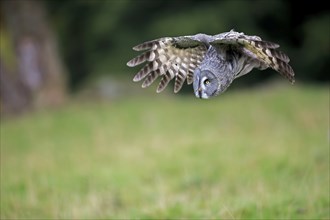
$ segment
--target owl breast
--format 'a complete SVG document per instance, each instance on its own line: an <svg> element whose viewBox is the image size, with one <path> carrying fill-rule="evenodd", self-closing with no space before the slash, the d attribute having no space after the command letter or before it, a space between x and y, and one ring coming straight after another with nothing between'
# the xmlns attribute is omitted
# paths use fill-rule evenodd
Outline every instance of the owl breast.
<svg viewBox="0 0 330 220"><path fill-rule="evenodd" d="M193 85L195 96L199 98L207 99L220 94L224 92L230 85L235 78L235 74L236 58L224 50L220 48L215 48L211 46L208 50L204 60L198 68L194 72L194 78Z"/></svg>

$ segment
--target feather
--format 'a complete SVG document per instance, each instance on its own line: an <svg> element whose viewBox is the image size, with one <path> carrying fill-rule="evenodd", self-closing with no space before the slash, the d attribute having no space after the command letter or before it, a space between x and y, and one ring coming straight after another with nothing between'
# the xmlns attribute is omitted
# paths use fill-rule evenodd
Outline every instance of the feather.
<svg viewBox="0 0 330 220"><path fill-rule="evenodd" d="M275 49L279 47L278 44L266 41L264 41L259 38L249 36L245 35L236 35L238 36L230 35L232 36L219 37L209 43L212 45L221 44L241 45L241 50L244 54L259 61L263 63L267 66L270 67L278 72L292 83L294 83L294 72L291 66L288 64L290 60L288 56L282 52ZM256 64L259 62L255 62Z"/></svg>
<svg viewBox="0 0 330 220"><path fill-rule="evenodd" d="M234 73L234 78L239 77L249 72L254 68L258 68L262 70L269 67L278 72L292 83L294 83L294 72L292 68L289 64L290 60L288 56L278 49L279 45L275 43L263 40L258 36L251 36L232 30L231 31L212 36L204 34L198 34L189 36L171 37L165 37L145 42L133 47L133 50L143 52L141 54L127 62L127 66L132 67L145 63L142 69L137 72L133 79L135 82L143 80L142 87L144 88L149 86L159 77L161 78L157 90L158 94L166 88L170 81L174 79L174 93L179 92L186 80L188 84L193 84L195 68L208 68L213 63L209 60L218 60L219 64L216 68L222 69L228 80ZM224 68L227 64L231 68ZM213 47L217 49L210 50ZM237 71L232 73L229 71Z"/></svg>
<svg viewBox="0 0 330 220"><path fill-rule="evenodd" d="M134 82L139 81L145 78L142 87L144 88L151 85L155 81L158 76L163 76L157 89L157 93L163 91L170 81L175 77L174 88L175 92L178 92L181 88L188 74L193 75L194 69L198 67L204 58L207 48L203 43L195 39L192 39L190 36L173 38L167 37L146 42L133 47L134 50L139 51L147 50L147 51L130 60L127 64L130 68L146 62L148 63L137 73L133 79ZM192 81L192 75L188 80Z"/></svg>

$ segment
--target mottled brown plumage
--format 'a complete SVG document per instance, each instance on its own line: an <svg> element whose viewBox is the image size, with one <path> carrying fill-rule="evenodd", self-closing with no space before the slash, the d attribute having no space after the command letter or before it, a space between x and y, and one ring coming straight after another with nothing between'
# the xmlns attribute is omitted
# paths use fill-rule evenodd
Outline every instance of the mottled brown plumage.
<svg viewBox="0 0 330 220"><path fill-rule="evenodd" d="M271 42L261 40L259 36L250 36L233 31L212 36L203 34L199 34L190 36L174 37L166 37L143 43L132 48L137 51L147 51L127 62L127 66L133 67L146 62L145 66L136 74L133 80L136 81L144 80L141 86L144 88L150 85L159 77L162 77L156 92L162 92L171 80L175 78L174 87L174 93L178 92L186 79L188 84L194 83L195 96L205 98L217 95L225 91L234 79L243 75L249 72L254 68L265 69L269 67L275 70L288 79L292 83L294 83L294 72L289 64L290 58L285 54L278 50L279 45ZM205 84L200 81L204 78ZM211 82L208 78L213 79Z"/></svg>

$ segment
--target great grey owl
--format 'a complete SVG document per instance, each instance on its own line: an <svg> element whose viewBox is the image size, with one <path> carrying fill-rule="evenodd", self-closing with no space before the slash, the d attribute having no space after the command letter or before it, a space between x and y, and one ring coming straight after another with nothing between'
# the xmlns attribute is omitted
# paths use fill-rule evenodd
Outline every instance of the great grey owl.
<svg viewBox="0 0 330 220"><path fill-rule="evenodd" d="M214 35L198 34L189 36L171 37L166 37L146 42L132 48L136 51L147 51L131 60L126 64L131 68L147 61L147 63L135 76L133 81L139 81L144 79L142 86L144 88L152 84L158 76L162 77L157 89L158 93L164 90L170 81L175 77L174 90L175 94L180 90L186 78L188 84L193 83L194 92L196 97L206 99L223 93L231 84L234 79L246 74L250 72L254 67L263 70L269 67L275 70L285 77L292 83L294 83L294 72L289 63L289 57L281 51L275 49L279 47L278 44L262 40L257 36L250 36L231 30L232 31Z"/></svg>

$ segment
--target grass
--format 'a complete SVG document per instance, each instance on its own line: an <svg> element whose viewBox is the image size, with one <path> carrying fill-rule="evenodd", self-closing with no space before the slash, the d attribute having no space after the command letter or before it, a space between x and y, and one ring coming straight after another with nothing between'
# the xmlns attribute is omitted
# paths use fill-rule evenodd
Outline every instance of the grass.
<svg viewBox="0 0 330 220"><path fill-rule="evenodd" d="M325 88L298 85L235 91L229 91L222 96L209 100L198 100L193 97L169 96L155 93L151 96L139 96L107 103L73 103L59 110L34 114L1 123L1 219L36 218L74 219L99 218L146 218L245 219L249 218L258 219L274 218L281 219L329 219L329 90Z"/></svg>

